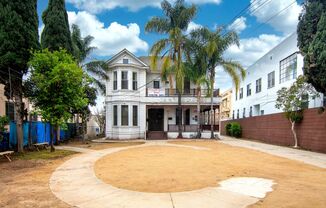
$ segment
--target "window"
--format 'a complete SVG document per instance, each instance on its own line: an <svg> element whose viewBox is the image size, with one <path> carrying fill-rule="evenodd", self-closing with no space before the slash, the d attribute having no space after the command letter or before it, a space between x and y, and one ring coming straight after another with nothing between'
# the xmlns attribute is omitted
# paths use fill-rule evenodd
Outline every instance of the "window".
<svg viewBox="0 0 326 208"><path fill-rule="evenodd" d="M129 64L129 59L123 59L123 64Z"/></svg>
<svg viewBox="0 0 326 208"><path fill-rule="evenodd" d="M137 72L133 72L132 76L133 80L133 90L137 90Z"/></svg>
<svg viewBox="0 0 326 208"><path fill-rule="evenodd" d="M236 91L235 95L235 99L238 100L238 91Z"/></svg>
<svg viewBox="0 0 326 208"><path fill-rule="evenodd" d="M121 89L128 89L128 72L126 71L122 71L121 74Z"/></svg>
<svg viewBox="0 0 326 208"><path fill-rule="evenodd" d="M247 117L246 116L246 108L243 108L243 118Z"/></svg>
<svg viewBox="0 0 326 208"><path fill-rule="evenodd" d="M268 89L274 87L275 85L275 71L274 71L268 74Z"/></svg>
<svg viewBox="0 0 326 208"><path fill-rule="evenodd" d="M117 90L117 71L114 71L113 74L113 90Z"/></svg>
<svg viewBox="0 0 326 208"><path fill-rule="evenodd" d="M129 116L128 109L128 105L122 105L121 108L121 125L123 126L127 126L129 125L128 116Z"/></svg>
<svg viewBox="0 0 326 208"><path fill-rule="evenodd" d="M264 110L261 110L260 114L263 115L264 115Z"/></svg>
<svg viewBox="0 0 326 208"><path fill-rule="evenodd" d="M256 80L256 93L257 93L261 92L262 84L261 80L262 81L261 77L260 79Z"/></svg>
<svg viewBox="0 0 326 208"><path fill-rule="evenodd" d="M250 96L251 94L251 84L248 84L247 87L247 96Z"/></svg>
<svg viewBox="0 0 326 208"><path fill-rule="evenodd" d="M301 109L308 109L309 107L309 95L308 94L304 94L303 96L302 94L301 100L302 98L302 102Z"/></svg>
<svg viewBox="0 0 326 208"><path fill-rule="evenodd" d="M153 81L153 88L158 89L160 88L160 82L158 81Z"/></svg>
<svg viewBox="0 0 326 208"><path fill-rule="evenodd" d="M15 110L14 105L14 103L6 101L6 115L9 119L10 121L15 120L15 113L14 108Z"/></svg>
<svg viewBox="0 0 326 208"><path fill-rule="evenodd" d="M236 118L235 117L235 111L233 109L232 119Z"/></svg>
<svg viewBox="0 0 326 208"><path fill-rule="evenodd" d="M113 125L116 126L118 125L118 114L117 116L118 112L117 107L115 104L113 107Z"/></svg>
<svg viewBox="0 0 326 208"><path fill-rule="evenodd" d="M280 61L280 83L282 83L292 79L295 79L297 75L297 54L295 53Z"/></svg>
<svg viewBox="0 0 326 208"><path fill-rule="evenodd" d="M250 106L249 117L252 117L252 106Z"/></svg>
<svg viewBox="0 0 326 208"><path fill-rule="evenodd" d="M240 88L240 99L244 98L243 97L243 88Z"/></svg>
<svg viewBox="0 0 326 208"><path fill-rule="evenodd" d="M179 121L181 121L180 125L181 123L182 125L182 109L176 108L176 118L175 116L176 120L176 125L179 125Z"/></svg>
<svg viewBox="0 0 326 208"><path fill-rule="evenodd" d="M239 108L237 111L237 119L239 119Z"/></svg>
<svg viewBox="0 0 326 208"><path fill-rule="evenodd" d="M133 126L138 126L138 106L133 106Z"/></svg>

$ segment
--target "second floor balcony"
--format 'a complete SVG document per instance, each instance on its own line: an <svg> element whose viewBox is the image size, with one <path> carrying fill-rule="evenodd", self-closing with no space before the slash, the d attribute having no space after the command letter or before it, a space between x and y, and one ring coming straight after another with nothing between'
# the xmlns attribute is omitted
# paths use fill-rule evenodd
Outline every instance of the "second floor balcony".
<svg viewBox="0 0 326 208"><path fill-rule="evenodd" d="M146 88L146 97L177 97L179 93L177 92L180 92L176 89L162 88ZM183 96L181 97L197 97L198 93L199 93L197 89L184 89L184 90L181 95ZM209 90L205 89L201 89L200 93L201 97L209 97ZM215 97L219 96L219 91L218 89L213 91Z"/></svg>

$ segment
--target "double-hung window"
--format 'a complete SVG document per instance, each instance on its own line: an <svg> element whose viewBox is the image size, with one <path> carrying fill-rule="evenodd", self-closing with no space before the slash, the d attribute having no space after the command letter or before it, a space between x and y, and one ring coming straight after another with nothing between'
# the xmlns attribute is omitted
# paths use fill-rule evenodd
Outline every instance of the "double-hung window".
<svg viewBox="0 0 326 208"><path fill-rule="evenodd" d="M271 72L268 74L268 88L271 88L275 86L275 71Z"/></svg>
<svg viewBox="0 0 326 208"><path fill-rule="evenodd" d="M261 92L262 84L261 80L262 81L261 77L260 79L256 80L256 93L257 93Z"/></svg>
<svg viewBox="0 0 326 208"><path fill-rule="evenodd" d="M241 100L243 97L243 88L240 88L240 95L239 96Z"/></svg>
<svg viewBox="0 0 326 208"><path fill-rule="evenodd" d="M133 90L137 90L137 72L133 72L132 74L133 84Z"/></svg>
<svg viewBox="0 0 326 208"><path fill-rule="evenodd" d="M118 125L118 112L117 105L114 105L113 108L113 125L116 126Z"/></svg>
<svg viewBox="0 0 326 208"><path fill-rule="evenodd" d="M127 126L129 125L129 121L128 116L129 116L128 105L121 105L121 126Z"/></svg>
<svg viewBox="0 0 326 208"><path fill-rule="evenodd" d="M133 107L133 126L138 126L138 107L139 106L135 105Z"/></svg>
<svg viewBox="0 0 326 208"><path fill-rule="evenodd" d="M251 84L248 84L247 87L247 96L250 96L251 94Z"/></svg>
<svg viewBox="0 0 326 208"><path fill-rule="evenodd" d="M121 74L121 89L128 89L128 71L122 71Z"/></svg>
<svg viewBox="0 0 326 208"><path fill-rule="evenodd" d="M113 74L113 90L117 90L117 71L114 71Z"/></svg>

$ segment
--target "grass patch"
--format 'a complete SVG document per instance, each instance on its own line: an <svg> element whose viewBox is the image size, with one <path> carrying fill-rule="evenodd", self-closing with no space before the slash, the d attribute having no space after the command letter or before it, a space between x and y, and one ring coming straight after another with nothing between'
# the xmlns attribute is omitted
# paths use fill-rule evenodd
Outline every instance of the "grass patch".
<svg viewBox="0 0 326 208"><path fill-rule="evenodd" d="M40 150L42 151L38 151L19 153L15 153L14 158L14 159L27 160L39 160L37 159L46 160L55 159L65 157L76 153L76 152L65 150L55 150L55 152L50 152L50 150Z"/></svg>

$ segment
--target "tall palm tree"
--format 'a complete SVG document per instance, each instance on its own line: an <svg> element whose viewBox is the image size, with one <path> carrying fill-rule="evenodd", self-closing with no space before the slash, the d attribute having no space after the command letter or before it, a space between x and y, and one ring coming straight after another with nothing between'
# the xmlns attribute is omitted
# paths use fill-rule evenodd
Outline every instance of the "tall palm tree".
<svg viewBox="0 0 326 208"><path fill-rule="evenodd" d="M162 71L168 71L173 64L174 70L178 95L178 138L182 138L182 121L181 117L182 113L181 102L181 94L183 93L184 81L184 66L183 62L184 52L183 50L186 39L184 33L187 29L189 24L194 17L196 13L197 9L195 5L186 6L184 0L177 0L173 5L169 3L169 1L165 0L161 3L161 7L165 15L164 17L152 17L150 21L146 25L145 30L148 32L155 32L161 34L169 36L160 40L155 43L152 47L150 51L151 55L151 65L155 70L159 56L167 58L163 59ZM170 88L174 87L173 86L172 82L170 82ZM171 73L169 76L171 80Z"/></svg>
<svg viewBox="0 0 326 208"><path fill-rule="evenodd" d="M241 79L243 80L245 77L245 71L241 64L235 61L231 60L226 60L223 56L224 53L230 46L235 44L239 46L239 42L238 37L236 33L231 31L223 35L221 33L221 28L219 28L215 31L211 31L206 28L199 28L191 33L192 38L193 38L206 49L203 54L206 59L207 69L210 76L210 86L213 90L215 82L215 71L216 67L221 66L227 74L231 77L237 93L240 83ZM212 89L210 93L211 101L211 110L210 114L212 119L213 109L213 91ZM214 126L212 121L211 123L211 139L215 138L214 135Z"/></svg>
<svg viewBox="0 0 326 208"><path fill-rule="evenodd" d="M196 89L197 107L197 133L196 138L201 138L201 128L200 124L201 118L201 112L200 114L201 108L202 87L204 85L205 85L208 93L206 94L209 94L210 90L210 85L209 80L206 74L205 70L201 70L201 68L196 65L196 62L186 62L185 64L186 78L188 79L196 85Z"/></svg>

